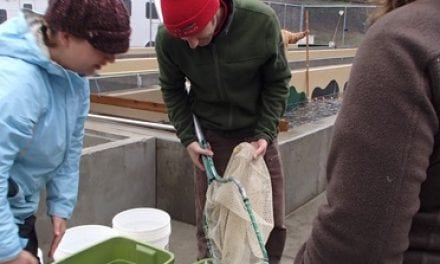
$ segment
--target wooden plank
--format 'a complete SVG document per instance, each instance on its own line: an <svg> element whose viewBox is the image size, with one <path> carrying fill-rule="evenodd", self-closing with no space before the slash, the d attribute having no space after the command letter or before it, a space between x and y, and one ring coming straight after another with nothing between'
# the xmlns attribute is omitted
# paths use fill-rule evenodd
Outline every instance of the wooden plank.
<svg viewBox="0 0 440 264"><path fill-rule="evenodd" d="M310 84L309 71L310 65L309 39L309 31L310 33L309 26L309 14L308 10L303 11L305 12L304 16L305 22L306 42L306 73L305 71L306 77L306 83L305 92L306 98L309 98L310 94Z"/></svg>
<svg viewBox="0 0 440 264"><path fill-rule="evenodd" d="M160 103L154 102L123 98L114 96L101 95L91 94L90 97L91 102L93 103L105 105L112 106L127 108L139 110L149 111L159 113L167 113L166 107L164 103ZM278 128L280 132L288 131L288 122L285 118L280 119ZM113 112L117 111L120 112L120 109L119 111L115 109ZM118 114L112 113L113 116ZM125 118L124 114L121 115Z"/></svg>
<svg viewBox="0 0 440 264"><path fill-rule="evenodd" d="M165 104L161 103L137 100L111 96L90 94L90 99L92 103L96 103L110 105L142 110L157 112L162 113L167 113L167 110Z"/></svg>
<svg viewBox="0 0 440 264"><path fill-rule="evenodd" d="M107 64L101 69L97 72L100 76L104 76L119 75L139 73L148 72L158 72L158 66L157 57L151 57L149 58L126 58L116 59L114 63ZM326 59L335 58L347 58L354 57L356 53L357 49L355 48L347 48L345 49L334 49L314 50L310 50L309 53L310 60ZM293 51L288 51L286 55L289 62L293 62L304 61L306 50L295 50ZM134 51L137 52L143 52L143 48L140 48L140 51Z"/></svg>
<svg viewBox="0 0 440 264"><path fill-rule="evenodd" d="M118 117L143 121L160 123L163 124L170 124L167 113L162 113L150 111L134 109L125 107L120 107L112 105L92 103L90 107L90 111L91 113Z"/></svg>

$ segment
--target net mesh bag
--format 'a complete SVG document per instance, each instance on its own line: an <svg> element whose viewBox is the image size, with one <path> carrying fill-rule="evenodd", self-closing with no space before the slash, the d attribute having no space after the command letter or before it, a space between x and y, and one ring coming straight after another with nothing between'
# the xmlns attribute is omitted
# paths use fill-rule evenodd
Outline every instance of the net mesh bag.
<svg viewBox="0 0 440 264"><path fill-rule="evenodd" d="M225 183L214 181L208 186L205 210L207 236L212 242L212 246L216 257L217 263L228 264L232 264L261 263L263 259L263 254L259 244L248 213L244 206L243 199L238 187L235 183L230 181ZM242 143L234 149L226 169L224 177L232 177L240 182L244 188L250 201L257 224L265 244L273 227L272 193L270 175L264 160L261 156L254 161L253 156L255 149L250 143Z"/></svg>

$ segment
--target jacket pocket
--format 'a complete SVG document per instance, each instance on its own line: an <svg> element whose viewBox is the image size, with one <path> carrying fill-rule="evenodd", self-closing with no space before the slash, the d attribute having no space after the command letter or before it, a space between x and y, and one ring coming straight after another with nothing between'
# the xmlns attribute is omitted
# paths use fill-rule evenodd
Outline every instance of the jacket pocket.
<svg viewBox="0 0 440 264"><path fill-rule="evenodd" d="M19 190L18 186L16 182L10 178L8 178L8 187L7 198L10 198L16 196L18 194Z"/></svg>

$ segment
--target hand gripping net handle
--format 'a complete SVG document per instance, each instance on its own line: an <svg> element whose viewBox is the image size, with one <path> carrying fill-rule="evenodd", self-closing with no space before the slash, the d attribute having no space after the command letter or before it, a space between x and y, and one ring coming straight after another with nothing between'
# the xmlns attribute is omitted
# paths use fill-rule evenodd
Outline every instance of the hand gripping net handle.
<svg viewBox="0 0 440 264"><path fill-rule="evenodd" d="M263 256L263 264L269 264L268 256L261 233L257 224L250 202L248 197L244 188L239 181L231 177L221 177L217 172L215 168L213 160L210 156L202 155L202 160L208 179L208 183L210 183L214 180L225 183L232 181L237 187L242 198L243 203L251 221L254 230ZM204 135L197 117L193 113L193 119L195 130L196 136L198 140L199 145L204 149L208 148L208 143ZM211 256L215 258L212 242L208 238L208 248ZM205 234L207 234L207 222L204 216L204 224Z"/></svg>

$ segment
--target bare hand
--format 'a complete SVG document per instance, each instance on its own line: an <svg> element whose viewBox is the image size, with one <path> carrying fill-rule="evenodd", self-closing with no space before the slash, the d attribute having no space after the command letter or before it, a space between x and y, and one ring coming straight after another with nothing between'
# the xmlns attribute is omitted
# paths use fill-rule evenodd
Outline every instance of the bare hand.
<svg viewBox="0 0 440 264"><path fill-rule="evenodd" d="M7 264L38 264L38 260L29 252L24 250L20 252L20 253L16 258L10 261L4 263Z"/></svg>
<svg viewBox="0 0 440 264"><path fill-rule="evenodd" d="M198 142L195 141L191 143L186 147L187 151L189 154L192 161L196 167L203 171L205 171L203 164L202 164L200 155L214 156L213 155L214 153L209 149L211 148L205 149L201 148Z"/></svg>
<svg viewBox="0 0 440 264"><path fill-rule="evenodd" d="M49 258L53 258L53 255L57 248L66 230L67 223L65 219L56 216L52 216L53 237L52 241L48 255Z"/></svg>
<svg viewBox="0 0 440 264"><path fill-rule="evenodd" d="M268 142L264 139L259 139L256 141L250 142L256 149L255 154L254 152L253 158L256 159L261 155L264 156L266 152L268 144Z"/></svg>

